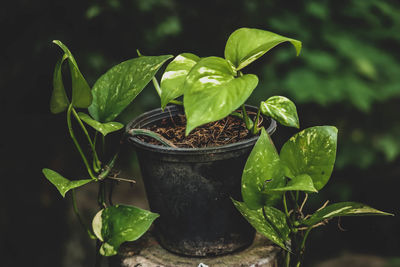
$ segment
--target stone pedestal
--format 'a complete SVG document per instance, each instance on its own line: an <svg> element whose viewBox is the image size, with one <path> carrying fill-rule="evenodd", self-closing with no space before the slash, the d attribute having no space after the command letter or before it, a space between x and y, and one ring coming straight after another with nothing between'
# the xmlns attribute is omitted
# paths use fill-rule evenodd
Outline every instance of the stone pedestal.
<svg viewBox="0 0 400 267"><path fill-rule="evenodd" d="M257 234L253 243L249 248L235 253L221 256L211 257L187 257L174 254L162 248L154 238L150 235L143 237L140 241L124 244L120 251L120 255L110 259L110 267L187 267L191 266L196 267L250 267L277 267L279 258L281 255L281 249L273 244L265 238Z"/></svg>

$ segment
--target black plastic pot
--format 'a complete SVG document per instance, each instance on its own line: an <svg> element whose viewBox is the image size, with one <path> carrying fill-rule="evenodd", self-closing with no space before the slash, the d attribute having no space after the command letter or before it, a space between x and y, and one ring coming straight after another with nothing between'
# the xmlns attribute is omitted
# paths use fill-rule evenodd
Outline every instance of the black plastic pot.
<svg viewBox="0 0 400 267"><path fill-rule="evenodd" d="M128 141L136 150L151 210L161 215L155 222L155 234L161 245L166 249L175 253L191 256L200 256L221 255L250 246L254 238L254 230L235 208L232 203L230 197L241 201L241 176L246 160L258 137L256 136L249 139L233 144L217 147L191 149L193 148L173 148L148 144L134 137L129 137ZM183 113L182 108L175 106L168 106L163 113L160 108L145 113L130 123L126 129L141 128L156 121ZM276 130L276 122L268 119L263 120L269 125L263 125L271 135ZM255 107L247 107L248 110L257 111Z"/></svg>

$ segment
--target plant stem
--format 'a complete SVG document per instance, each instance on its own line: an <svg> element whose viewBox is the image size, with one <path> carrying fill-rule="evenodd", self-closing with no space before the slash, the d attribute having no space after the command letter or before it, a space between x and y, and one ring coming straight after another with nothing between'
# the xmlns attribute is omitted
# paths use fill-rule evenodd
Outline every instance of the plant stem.
<svg viewBox="0 0 400 267"><path fill-rule="evenodd" d="M92 231L83 220L81 216L77 207L76 200L75 191L76 190L72 189L72 200L74 213L75 213L81 225L88 234L91 239L96 239L96 237Z"/></svg>
<svg viewBox="0 0 400 267"><path fill-rule="evenodd" d="M152 81L154 86L156 90L158 95L159 95L160 98L161 96L161 92L162 92L159 84L156 78L154 77L153 76Z"/></svg>
<svg viewBox="0 0 400 267"><path fill-rule="evenodd" d="M306 231L304 236L300 247L300 250L302 253L305 248L305 243L307 238L309 234L312 229L312 227L309 227Z"/></svg>
<svg viewBox="0 0 400 267"><path fill-rule="evenodd" d="M256 134L259 132L258 124L259 120L259 116L260 116L261 109L258 109L257 115L255 120L252 133L255 135Z"/></svg>
<svg viewBox="0 0 400 267"><path fill-rule="evenodd" d="M72 112L86 136L87 138L93 153L94 161L95 164L94 168L97 173L100 169L101 164L98 158L97 152L96 151L95 146L90 137L86 128L79 117L79 116L73 107L72 108Z"/></svg>
<svg viewBox="0 0 400 267"><path fill-rule="evenodd" d="M113 157L108 164L104 167L102 172L98 175L98 179L101 180L103 180L108 177L108 176L110 172L114 166L117 158L118 158L119 154L119 150Z"/></svg>
<svg viewBox="0 0 400 267"><path fill-rule="evenodd" d="M286 251L285 260L285 267L290 267L290 252L288 251Z"/></svg>
<svg viewBox="0 0 400 267"><path fill-rule="evenodd" d="M98 159L97 152L96 155L96 160L93 156L93 163L92 161L93 169L98 173L101 169L101 163ZM93 146L96 147L96 146L98 131L95 131L93 142ZM97 162L98 161L100 162L99 166Z"/></svg>
<svg viewBox="0 0 400 267"><path fill-rule="evenodd" d="M155 139L163 144L168 147L171 147L176 148L176 146L170 141L162 136L161 135L149 130L143 129L132 129L128 131L128 134L132 136L141 135L149 136L150 137Z"/></svg>
<svg viewBox="0 0 400 267"><path fill-rule="evenodd" d="M102 209L106 208L105 197L105 185L104 181L99 181L98 196L98 204L100 209Z"/></svg>
<svg viewBox="0 0 400 267"><path fill-rule="evenodd" d="M313 228L311 227L309 227L306 231L302 240L299 251L298 250L298 255L297 260L296 267L300 267L300 266L302 262L303 257L305 249L305 243L310 232Z"/></svg>
<svg viewBox="0 0 400 267"><path fill-rule="evenodd" d="M287 218L289 218L290 215L289 214L287 206L286 195L286 191L283 195L283 204L285 213Z"/></svg>
<svg viewBox="0 0 400 267"><path fill-rule="evenodd" d="M292 199L293 204L298 212L300 210L298 202L299 192L300 191L296 191L296 195L292 192L294 191L290 191L290 195Z"/></svg>
<svg viewBox="0 0 400 267"><path fill-rule="evenodd" d="M82 150L77 140L73 131L71 120L71 112L73 108L71 103L67 111L67 123L70 135L75 145L78 150L85 165L87 169L88 173L92 179L97 180L97 179L94 175L91 169L87 159Z"/></svg>
<svg viewBox="0 0 400 267"><path fill-rule="evenodd" d="M160 98L161 96L162 91L160 86L156 78L154 77L153 76L152 81L154 86L156 90L158 95L159 95ZM169 103L177 105L183 106L183 102L181 101L176 100L173 100L169 101Z"/></svg>
<svg viewBox="0 0 400 267"><path fill-rule="evenodd" d="M242 109L243 117L246 127L249 131L251 131L254 124L252 120L249 117L245 108L245 106L243 103L241 107Z"/></svg>
<svg viewBox="0 0 400 267"><path fill-rule="evenodd" d="M240 113L235 111L230 114L230 115L238 118L242 120L244 120L243 117L244 116Z"/></svg>
<svg viewBox="0 0 400 267"><path fill-rule="evenodd" d="M105 183L103 180L99 180L98 193L97 199L100 210L106 208L106 201L105 203L106 196ZM103 157L105 156L106 148L105 149L106 144L105 143L105 138L103 134L102 136L102 147ZM107 176L111 169L106 166L106 170L102 172L99 176L102 177L104 174L104 178ZM111 164L113 165L115 160L118 155L118 152L112 159L110 163L111 166Z"/></svg>
<svg viewBox="0 0 400 267"><path fill-rule="evenodd" d="M173 100L169 101L169 103L177 105L183 106L183 102L181 101L176 100Z"/></svg>

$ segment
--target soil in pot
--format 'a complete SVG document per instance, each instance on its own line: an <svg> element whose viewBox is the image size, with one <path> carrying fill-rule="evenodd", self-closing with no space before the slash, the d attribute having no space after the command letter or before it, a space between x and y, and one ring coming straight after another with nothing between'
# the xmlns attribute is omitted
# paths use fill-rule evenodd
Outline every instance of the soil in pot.
<svg viewBox="0 0 400 267"><path fill-rule="evenodd" d="M183 138L185 124L182 107L167 107L164 112L158 109L146 113L136 119L127 126L127 130L134 128L147 128L159 133L173 141L176 145L182 147L174 148L162 146L146 137L131 137L127 139L133 147L137 154L151 210L161 215L155 222L154 234L165 249L178 254L190 256L205 256L225 254L248 247L254 239L254 230L235 208L232 203L230 197L241 201L241 175L248 156L258 137L249 134L240 120L232 116L219 122L211 123L210 127L200 127L187 138ZM265 120L264 124L270 134L275 130L276 125L274 121ZM211 138L204 138L206 131ZM257 110L249 108L253 113ZM231 132L227 136L225 132Z"/></svg>
<svg viewBox="0 0 400 267"><path fill-rule="evenodd" d="M200 148L221 146L234 143L251 138L253 135L247 129L244 122L239 118L233 116L229 116L221 120L214 122L212 122L196 128L187 136L185 136L186 122L186 118L183 114L179 114L174 117L170 116L159 121L157 121L150 125L146 125L145 129L147 129L159 134L170 141L179 148ZM156 140L150 137L145 136L141 136L140 139L147 143L158 145L163 145Z"/></svg>

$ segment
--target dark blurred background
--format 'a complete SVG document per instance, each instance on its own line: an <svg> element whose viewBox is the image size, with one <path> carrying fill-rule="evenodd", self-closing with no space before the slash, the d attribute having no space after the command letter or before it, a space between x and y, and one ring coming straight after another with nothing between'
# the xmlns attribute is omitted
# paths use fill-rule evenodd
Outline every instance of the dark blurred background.
<svg viewBox="0 0 400 267"><path fill-rule="evenodd" d="M60 49L50 42L58 38L70 48L90 85L112 65L136 56L136 48L146 55L176 54L189 51L200 56L223 56L224 46L229 34L239 27L252 27L268 30L303 41L302 54L296 58L294 49L288 43L276 48L244 71L259 75L260 83L249 103L255 104L273 95L285 95L296 102L302 128L317 125L336 125L339 130L337 162L331 180L322 192L310 200L309 209L315 211L327 198L332 202L352 200L362 202L397 215L396 217L341 218L340 225L348 231L340 231L336 220L328 226L315 230L309 239L306 266L314 266L319 262L348 255L373 255L384 261L387 266L400 266L400 221L399 217L400 139L400 2L393 0L304 0L300 1L222 0L183 1L173 0L105 0L100 1L16 0L3 3L0 10L1 48L0 104L2 115L0 150L2 175L0 186L0 266L91 266L94 258L94 244L79 227L73 214L69 196L64 200L40 172L43 167L53 168L68 178L84 178L84 169L68 135L64 115L51 115L49 109L54 64L62 56ZM161 104L154 89L149 85L118 119L124 123L141 112L157 107ZM138 186L118 185L114 200L143 207L147 205L137 169ZM96 211L96 188L88 186L79 193L80 206L88 220ZM278 147L295 132L281 127L272 137Z"/></svg>

